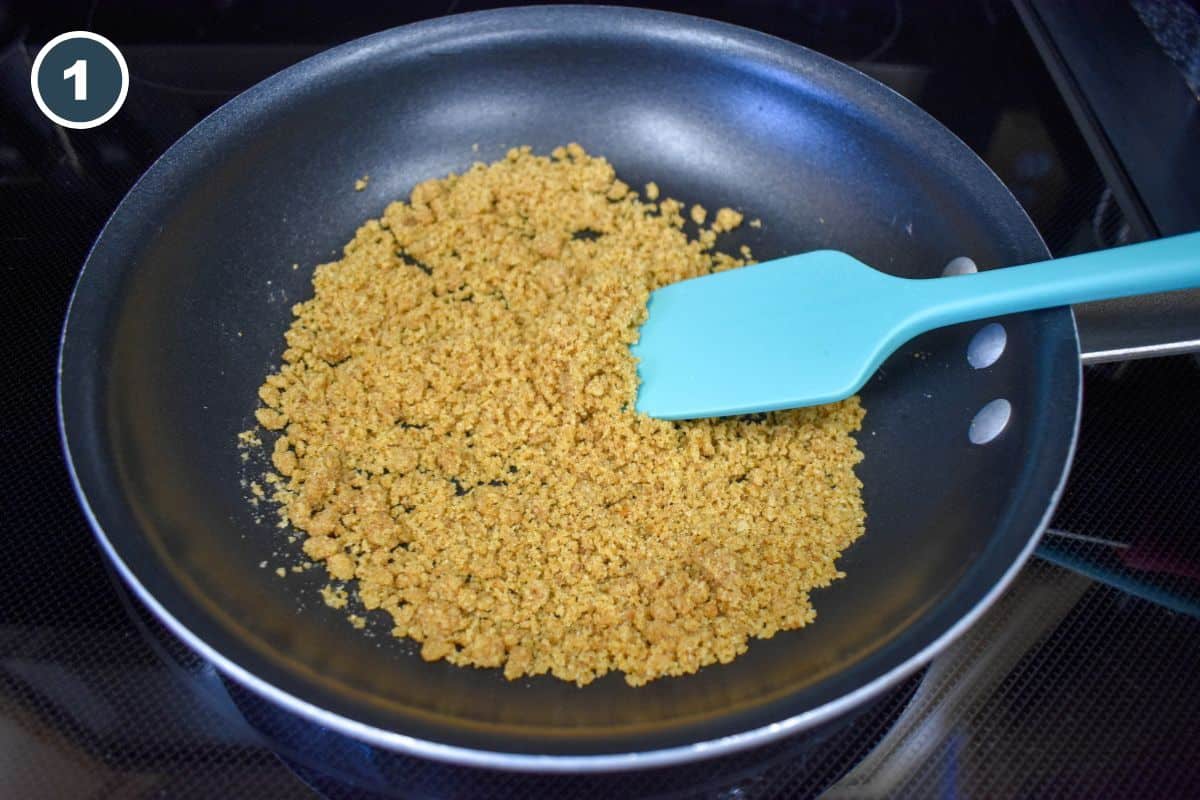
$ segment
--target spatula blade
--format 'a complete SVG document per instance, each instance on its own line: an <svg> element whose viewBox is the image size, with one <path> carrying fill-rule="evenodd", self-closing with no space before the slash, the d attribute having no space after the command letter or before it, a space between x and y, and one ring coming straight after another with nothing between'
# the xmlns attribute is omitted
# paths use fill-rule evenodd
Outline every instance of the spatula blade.
<svg viewBox="0 0 1200 800"><path fill-rule="evenodd" d="M844 399L858 390L897 344L895 333L904 315L902 297L904 280L878 272L843 252L825 250L798 255L667 285L652 293L638 342L630 349L639 360L640 385L636 409L658 419L678 419L724 416L821 404Z"/></svg>

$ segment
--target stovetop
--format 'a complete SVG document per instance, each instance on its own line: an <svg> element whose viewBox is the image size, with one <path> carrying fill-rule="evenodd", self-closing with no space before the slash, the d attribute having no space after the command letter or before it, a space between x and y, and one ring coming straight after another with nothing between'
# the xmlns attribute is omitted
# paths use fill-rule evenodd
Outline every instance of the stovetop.
<svg viewBox="0 0 1200 800"><path fill-rule="evenodd" d="M914 796L1019 797L1042 794L1185 797L1200 788L1200 480L1194 457L1200 446L1200 367L1191 355L1088 368L1079 455L1063 503L1036 557L989 613L917 678L842 724L732 759L670 772L560 779L479 773L378 753L271 708L228 682L163 630L112 578L74 501L60 453L53 408L54 360L67 297L91 241L121 196L153 158L206 113L264 76L335 43L416 19L490 6L486 3L412 3L395 10L364 2L254 2L93 2L0 7L0 269L4 270L0 458L4 534L0 544L0 786L12 797L440 797L560 795L753 798ZM1006 3L932 4L884 0L755 2L674 3L668 7L772 32L854 65L913 99L978 151L1018 196L1056 255L1114 245L1128 232L1122 211L1016 13ZM40 43L67 29L103 32L123 49L133 75L128 101L116 119L93 131L67 132L52 127L30 106L28 66Z"/></svg>

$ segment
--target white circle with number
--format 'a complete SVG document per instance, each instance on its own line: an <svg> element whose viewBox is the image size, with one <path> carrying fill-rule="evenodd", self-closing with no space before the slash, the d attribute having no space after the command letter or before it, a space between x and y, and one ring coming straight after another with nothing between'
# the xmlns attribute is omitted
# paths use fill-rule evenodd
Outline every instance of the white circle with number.
<svg viewBox="0 0 1200 800"><path fill-rule="evenodd" d="M89 129L107 122L119 111L127 96L129 84L129 71L124 57L113 43L103 36L87 31L72 31L53 37L38 53L32 66L31 87L34 99L43 113L56 124L73 129Z"/></svg>

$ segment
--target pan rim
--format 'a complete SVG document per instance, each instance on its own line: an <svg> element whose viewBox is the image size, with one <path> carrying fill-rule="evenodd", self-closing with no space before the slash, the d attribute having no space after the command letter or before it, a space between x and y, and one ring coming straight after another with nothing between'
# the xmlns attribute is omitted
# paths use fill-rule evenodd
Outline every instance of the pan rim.
<svg viewBox="0 0 1200 800"><path fill-rule="evenodd" d="M972 625L1004 592L1031 556L1062 495L1073 459L1079 431L1082 391L1078 336L1073 313L1066 309L1075 360L1075 401L1070 435L1059 477L1044 512L1025 544L1003 574L968 611L915 654L874 679L829 702L775 722L706 741L642 751L589 754L542 754L505 752L444 743L387 730L320 707L272 684L218 651L180 621L150 593L119 554L90 504L73 459L64 406L64 352L82 281L97 246L126 202L124 198L101 230L87 256L72 294L60 337L56 379L56 409L61 445L74 491L94 535L126 584L167 628L226 675L257 694L291 712L359 740L390 750L462 766L529 772L565 773L622 771L668 766L734 753L772 742L837 718L902 682L931 660ZM885 97L926 118L928 114L899 94L851 68L804 47L758 31L689 15L623 7L566 5L489 10L442 18L386 30L333 47L265 79L212 112L169 148L128 191L127 199L164 158L217 116L254 99L251 95L347 54L364 52L402 31L447 29L467 18L537 18L547 13L567 13L604 18L611 14L639 16L648 21L686 20L691 35L703 34L739 44L758 45L775 56L786 57L779 48L802 51L808 58L853 75L878 97ZM940 123L941 133L990 172L980 157ZM995 181L1026 220L1043 251L1044 244L1023 209L1000 180Z"/></svg>

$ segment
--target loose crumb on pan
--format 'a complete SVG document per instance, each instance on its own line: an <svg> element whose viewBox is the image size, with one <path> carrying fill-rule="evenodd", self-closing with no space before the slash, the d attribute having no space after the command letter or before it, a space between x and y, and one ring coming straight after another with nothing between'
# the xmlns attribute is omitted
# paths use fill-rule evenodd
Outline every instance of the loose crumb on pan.
<svg viewBox="0 0 1200 800"><path fill-rule="evenodd" d="M707 212L705 208L698 204L696 204L691 207L690 216L693 222L697 225L703 225L707 216Z"/></svg>
<svg viewBox="0 0 1200 800"><path fill-rule="evenodd" d="M740 226L743 220L743 215L735 210L724 207L719 209L716 215L712 226L712 230L717 233L731 231Z"/></svg>
<svg viewBox="0 0 1200 800"><path fill-rule="evenodd" d="M653 181L646 184L644 188L646 198L651 201L656 201L660 195L660 190L657 184Z"/></svg>
<svg viewBox="0 0 1200 800"><path fill-rule="evenodd" d="M410 196L361 226L339 260L316 267L313 298L295 306L281 367L260 386L257 421L275 436L271 453L281 522L303 532L303 551L338 583L356 581L356 597L369 612L389 614L394 635L419 641L424 659L503 669L509 679L546 673L583 685L615 669L632 685L734 659L750 639L804 626L816 617L808 593L842 576L835 559L863 532L864 512L854 466L862 458L851 435L864 417L859 401L738 418L667 423L635 413L636 364L628 348L645 318L648 293L659 286L749 262L714 250L717 233L738 226L742 215L722 208L712 229L689 241L678 200L644 203L617 179L610 164L572 143L543 158L519 147L497 162L417 185ZM321 591L327 604L344 609L349 594L331 584Z"/></svg>
<svg viewBox="0 0 1200 800"><path fill-rule="evenodd" d="M368 185L369 181L369 175L364 175L355 181L354 187L356 191L362 191L366 189Z"/></svg>
<svg viewBox="0 0 1200 800"><path fill-rule="evenodd" d="M324 603L332 608L337 609L344 608L348 602L348 593L344 590L328 585L320 589Z"/></svg>
<svg viewBox="0 0 1200 800"><path fill-rule="evenodd" d="M748 223L750 227L755 228L761 228L763 223L761 219L755 218Z"/></svg>
<svg viewBox="0 0 1200 800"><path fill-rule="evenodd" d="M253 430L243 431L238 434L238 446L243 448L248 447L261 447L262 441L257 432Z"/></svg>

